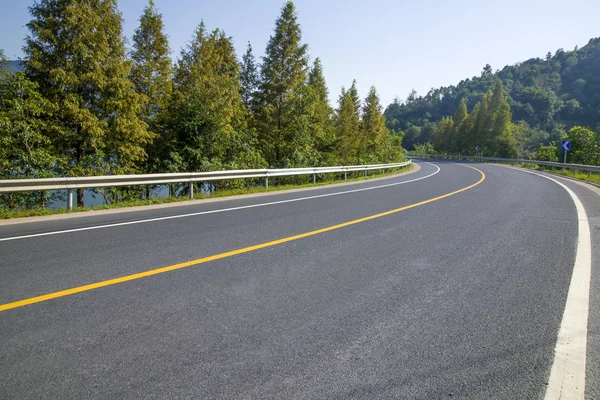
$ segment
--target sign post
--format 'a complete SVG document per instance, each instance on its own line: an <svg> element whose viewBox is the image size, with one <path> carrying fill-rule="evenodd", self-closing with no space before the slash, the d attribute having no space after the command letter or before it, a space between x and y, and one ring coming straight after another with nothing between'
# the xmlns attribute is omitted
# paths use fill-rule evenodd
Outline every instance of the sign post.
<svg viewBox="0 0 600 400"><path fill-rule="evenodd" d="M571 149L571 141L569 140L563 140L562 143L562 149L564 152L564 162L566 165L567 159L567 154Z"/></svg>

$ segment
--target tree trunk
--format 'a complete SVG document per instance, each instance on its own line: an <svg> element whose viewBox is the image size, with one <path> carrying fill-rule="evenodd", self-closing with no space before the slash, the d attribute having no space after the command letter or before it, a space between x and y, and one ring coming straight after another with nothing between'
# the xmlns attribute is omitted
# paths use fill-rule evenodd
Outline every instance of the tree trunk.
<svg viewBox="0 0 600 400"><path fill-rule="evenodd" d="M77 189L77 207L82 208L84 207L84 189Z"/></svg>

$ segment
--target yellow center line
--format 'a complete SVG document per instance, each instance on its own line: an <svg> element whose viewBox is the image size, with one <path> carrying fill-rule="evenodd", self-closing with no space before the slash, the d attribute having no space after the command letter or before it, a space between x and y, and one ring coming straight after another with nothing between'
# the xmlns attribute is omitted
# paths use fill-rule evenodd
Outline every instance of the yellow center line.
<svg viewBox="0 0 600 400"><path fill-rule="evenodd" d="M194 260L124 276L42 295L0 305L0 312L50 300L96 289L164 273L172 271L202 264L269 247L335 230L379 218L437 201L468 190L482 183L485 179L485 174L479 169L466 165L464 166L478 171L481 175L481 179L477 182L471 185L450 193L399 208L327 227L288 237L218 254Z"/></svg>

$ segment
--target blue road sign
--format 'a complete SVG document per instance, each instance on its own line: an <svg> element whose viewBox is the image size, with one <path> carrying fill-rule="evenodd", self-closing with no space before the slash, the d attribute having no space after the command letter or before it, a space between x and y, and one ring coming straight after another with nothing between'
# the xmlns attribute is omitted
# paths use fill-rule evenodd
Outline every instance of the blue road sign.
<svg viewBox="0 0 600 400"><path fill-rule="evenodd" d="M476 146L475 149L476 153L477 152L480 150L480 146Z"/></svg>
<svg viewBox="0 0 600 400"><path fill-rule="evenodd" d="M563 140L562 143L562 150L565 151L570 151L571 149L571 141L569 140Z"/></svg>

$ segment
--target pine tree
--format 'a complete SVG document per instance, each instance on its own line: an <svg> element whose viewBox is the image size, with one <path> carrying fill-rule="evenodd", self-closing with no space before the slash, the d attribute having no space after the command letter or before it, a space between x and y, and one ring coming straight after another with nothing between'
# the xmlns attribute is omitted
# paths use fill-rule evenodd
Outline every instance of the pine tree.
<svg viewBox="0 0 600 400"><path fill-rule="evenodd" d="M301 30L297 20L297 16L294 4L289 0L283 8L280 17L276 20L274 32L267 45L264 59L261 68L261 81L256 99L255 123L259 136L261 149L270 166L279 167L289 164L295 151L295 143L298 133L302 128L302 119L306 117L306 110L297 108L305 104L301 100L302 93L307 76L308 61L307 54L307 45L301 43Z"/></svg>
<svg viewBox="0 0 600 400"><path fill-rule="evenodd" d="M455 132L455 125L452 117L443 117L438 125L437 130L434 137L434 146L436 150L445 153L454 153L453 145L453 141Z"/></svg>
<svg viewBox="0 0 600 400"><path fill-rule="evenodd" d="M518 156L516 142L512 133L512 116L509 105L504 93L502 82L498 79L497 83L490 99L489 109L490 113L489 130L489 148L492 155L497 157L514 158Z"/></svg>
<svg viewBox="0 0 600 400"><path fill-rule="evenodd" d="M247 50L242 58L242 62L240 66L240 80L242 99L248 110L252 110L252 104L259 82L258 69L251 44L248 42Z"/></svg>
<svg viewBox="0 0 600 400"><path fill-rule="evenodd" d="M467 125L467 120L469 116L466 103L466 98L463 97L455 114L453 120L453 127L452 131L451 136L446 143L448 153L454 153L461 152L461 147L463 142L468 139L469 129Z"/></svg>
<svg viewBox="0 0 600 400"><path fill-rule="evenodd" d="M142 117L152 129L158 115L168 103L172 88L171 78L172 72L172 62L169 55L170 51L167 37L164 31L164 25L161 14L156 9L153 0L149 0L149 4L145 7L140 20L140 24L133 35L133 51L131 52L132 68L130 77L135 86L137 92L143 95Z"/></svg>
<svg viewBox="0 0 600 400"><path fill-rule="evenodd" d="M148 157L143 168L144 172L150 173L168 170L163 163L169 157L165 152L168 148L169 137L166 130L164 113L169 103L172 90L172 62L169 55L170 51L167 37L164 31L162 16L155 7L153 0L149 0L149 4L144 9L139 26L136 30L133 37L133 49L131 53L132 67L130 78L135 86L136 92L143 96L142 113L142 119L148 124L149 130L154 136L153 141L147 145L146 150ZM150 187L146 188L146 198L150 197Z"/></svg>
<svg viewBox="0 0 600 400"><path fill-rule="evenodd" d="M360 114L361 107L361 103L357 88L357 84L356 80L353 80L353 82L348 92L352 101L353 102L356 113Z"/></svg>
<svg viewBox="0 0 600 400"><path fill-rule="evenodd" d="M137 170L146 157L145 146L151 139L147 126L140 118L141 100L129 78L131 64L126 60L121 17L114 0L42 0L29 8L33 18L27 25L31 33L24 48L26 56L25 61L27 72L33 81L38 84L41 94L51 102L56 109L55 117L61 131L50 138L57 148L59 167L68 175L76 176L107 173L129 173ZM83 190L78 190L78 205L83 207Z"/></svg>
<svg viewBox="0 0 600 400"><path fill-rule="evenodd" d="M454 123L459 124L468 116L468 112L466 102L466 98L463 97L456 112L454 116Z"/></svg>
<svg viewBox="0 0 600 400"><path fill-rule="evenodd" d="M201 23L188 47L183 50L175 72L173 102L169 111L170 117L170 127L176 138L177 154L180 169L195 171L215 170L224 168L231 162L235 154L231 147L233 143L238 143L240 134L246 131L245 121L246 115L240 92L239 75L239 66L231 39L218 29L207 35L204 23Z"/></svg>
<svg viewBox="0 0 600 400"><path fill-rule="evenodd" d="M383 143L389 133L385 125L385 119L379 97L374 86L371 86L370 90L366 98L362 109L361 134L362 138L361 151L365 152L369 162L371 161L378 162L378 152L380 147Z"/></svg>
<svg viewBox="0 0 600 400"><path fill-rule="evenodd" d="M308 76L308 83L309 85L317 95L319 101L323 102L328 104L329 100L329 95L324 76L322 64L320 58L317 57L314 62Z"/></svg>
<svg viewBox="0 0 600 400"><path fill-rule="evenodd" d="M360 142L360 118L356 108L356 103L351 93L343 88L338 101L338 108L336 114L336 135L339 141L338 150L340 161L344 164L355 164L359 162L358 157L358 149Z"/></svg>
<svg viewBox="0 0 600 400"><path fill-rule="evenodd" d="M470 137L471 138L469 148L466 150L468 154L475 154L477 145L480 149L478 153L479 155L490 156L490 111L489 112L490 105L491 91L488 91L484 96L482 100L478 103L479 107L476 106L473 112L474 122Z"/></svg>
<svg viewBox="0 0 600 400"><path fill-rule="evenodd" d="M320 59L316 58L309 73L308 79L309 103L308 107L310 115L310 122L309 131L313 137L316 150L319 154L319 162L324 165L332 165L337 161L334 157L334 150L336 143L336 137L332 122L332 110L329 104L329 96L328 91L323 73L323 68Z"/></svg>

